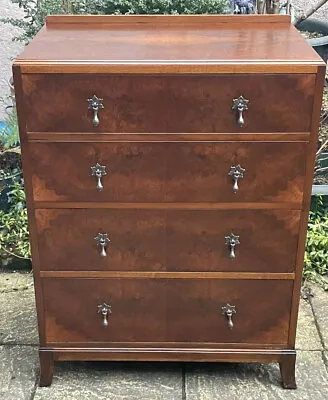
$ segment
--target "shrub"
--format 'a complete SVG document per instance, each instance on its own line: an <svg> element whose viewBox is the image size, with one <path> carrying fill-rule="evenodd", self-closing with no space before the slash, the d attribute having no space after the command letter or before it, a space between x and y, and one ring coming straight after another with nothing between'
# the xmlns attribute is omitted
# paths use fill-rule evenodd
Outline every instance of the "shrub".
<svg viewBox="0 0 328 400"><path fill-rule="evenodd" d="M228 3L224 0L101 0L103 14L221 14L228 11Z"/></svg>
<svg viewBox="0 0 328 400"><path fill-rule="evenodd" d="M0 244L1 258L13 260L11 258L20 259L30 259L30 254L29 235L27 221L27 213L24 188L22 182L13 182L13 189L8 193L10 206L8 211L0 210Z"/></svg>
<svg viewBox="0 0 328 400"><path fill-rule="evenodd" d="M23 33L13 39L27 43L32 39L45 23L45 16L52 14L220 14L228 12L230 3L226 0L96 0L92 1L82 0L20 0L18 4L25 14L23 19L7 18L1 19L2 22L11 24L15 26L23 29Z"/></svg>
<svg viewBox="0 0 328 400"><path fill-rule="evenodd" d="M319 195L314 198L314 208L309 215L308 227L304 261L304 271L303 275L305 279L313 280L327 286L328 282L322 276L327 275L328 271L328 206L324 204L322 199Z"/></svg>

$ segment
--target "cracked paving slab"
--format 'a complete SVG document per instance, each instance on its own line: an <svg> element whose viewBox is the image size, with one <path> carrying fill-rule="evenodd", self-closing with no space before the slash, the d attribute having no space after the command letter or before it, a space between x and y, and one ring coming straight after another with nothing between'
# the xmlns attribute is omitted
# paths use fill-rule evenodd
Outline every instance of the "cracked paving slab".
<svg viewBox="0 0 328 400"><path fill-rule="evenodd" d="M324 351L323 354L323 359L326 367L327 373L328 371L328 351Z"/></svg>
<svg viewBox="0 0 328 400"><path fill-rule="evenodd" d="M0 398L3 400L30 400L32 397L35 389L36 375L38 357L37 348L29 346L0 346Z"/></svg>
<svg viewBox="0 0 328 400"><path fill-rule="evenodd" d="M186 372L186 400L211 400L215 399L226 400L300 400L326 400L328 391L328 374L324 364L321 351L298 351L296 365L296 378L298 390L287 390L282 388L279 368L278 364L195 364L196 365L188 364Z"/></svg>
<svg viewBox="0 0 328 400"><path fill-rule="evenodd" d="M180 364L168 363L100 362L62 362L56 364L55 375L51 386L44 388L37 388L34 400L59 400L68 399L68 392L70 400L76 399L83 400L182 400L182 372Z"/></svg>

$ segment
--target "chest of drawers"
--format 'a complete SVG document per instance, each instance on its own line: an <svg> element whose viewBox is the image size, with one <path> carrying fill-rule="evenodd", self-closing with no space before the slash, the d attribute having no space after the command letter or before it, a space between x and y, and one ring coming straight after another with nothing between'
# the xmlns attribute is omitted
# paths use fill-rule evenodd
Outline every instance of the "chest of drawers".
<svg viewBox="0 0 328 400"><path fill-rule="evenodd" d="M15 62L13 67L27 201L40 339L41 386L51 385L54 361L77 360L117 360L279 362L284 388L295 388L295 338L305 239L325 65L284 16L50 16L46 25Z"/></svg>

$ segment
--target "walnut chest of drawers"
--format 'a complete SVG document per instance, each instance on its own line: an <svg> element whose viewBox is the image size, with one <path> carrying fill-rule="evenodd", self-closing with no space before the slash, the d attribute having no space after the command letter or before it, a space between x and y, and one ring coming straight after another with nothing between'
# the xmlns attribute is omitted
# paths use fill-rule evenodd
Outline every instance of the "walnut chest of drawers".
<svg viewBox="0 0 328 400"><path fill-rule="evenodd" d="M40 339L41 385L50 385L55 361L74 360L121 360L279 362L284 388L295 388L295 338L305 239L325 65L284 16L50 16L45 26L13 65L27 200Z"/></svg>

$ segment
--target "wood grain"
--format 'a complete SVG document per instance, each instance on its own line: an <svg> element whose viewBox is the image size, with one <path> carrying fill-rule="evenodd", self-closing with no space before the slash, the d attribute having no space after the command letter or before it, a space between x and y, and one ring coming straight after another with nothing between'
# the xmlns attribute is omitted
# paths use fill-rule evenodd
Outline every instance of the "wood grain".
<svg viewBox="0 0 328 400"><path fill-rule="evenodd" d="M37 69L44 72L75 72L82 71L96 73L102 71L113 72L118 71L151 73L206 73L212 68L212 72L220 72L223 68L228 72L243 72L254 63L253 71L268 72L284 72L288 69L296 73L312 66L323 65L323 61L306 43L301 35L284 16L266 16L247 19L234 16L144 16L94 16L89 20L82 16L76 18L54 17L49 19L49 25L44 27L15 62L23 67L27 66L31 73Z"/></svg>
<svg viewBox="0 0 328 400"><path fill-rule="evenodd" d="M140 133L149 132L157 133L216 132L300 132L309 131L315 78L315 74L294 75L204 75L200 76L190 75L107 75L29 74L23 76L23 84L27 113L27 131L32 132L136 132ZM237 123L237 113L232 108L233 100L241 95L249 100L249 109L245 113L245 125L240 129ZM93 113L88 109L87 100L94 95L103 99L104 109L99 111L100 124L95 129L92 124Z"/></svg>
<svg viewBox="0 0 328 400"><path fill-rule="evenodd" d="M91 15L86 16L80 15L48 15L46 18L46 27L56 28L58 24L74 25L72 27L74 30L76 24L91 25L95 24L99 25L104 24L122 24L124 29L130 24L135 25L159 27L162 23L165 26L174 25L178 28L185 24L191 25L192 27L196 25L205 26L208 24L229 24L228 27L235 23L242 24L246 22L249 24L273 24L283 24L290 25L291 20L289 15L255 15L248 15L246 21L245 16L237 15L153 15L149 16L145 15Z"/></svg>
<svg viewBox="0 0 328 400"><path fill-rule="evenodd" d="M291 210L259 211L246 210L218 211L183 210L179 211L133 210L39 210L35 211L37 223L39 249L41 260L41 270L63 270L90 271L94 270L115 271L196 271L255 272L294 272L295 262L298 239L300 212ZM107 233L111 241L107 246L107 257L101 257L99 247L94 239L98 233ZM232 233L240 237L240 245L236 246L236 258L232 260L230 256L230 247L225 244L225 237Z"/></svg>
<svg viewBox="0 0 328 400"><path fill-rule="evenodd" d="M173 133L156 133L158 134L148 133L141 134L135 133L130 134L122 133L82 133L54 132L27 132L29 141L32 142L37 142L41 141L82 143L97 142L182 142L190 142L194 141L198 142L237 141L237 142L244 141L263 142L261 141L288 142L309 142L310 138L310 132L304 132L254 133L244 133L236 131L231 133L212 133L208 134L204 133L183 133L179 134Z"/></svg>
<svg viewBox="0 0 328 400"><path fill-rule="evenodd" d="M88 343L75 343L68 347L63 344L56 343L55 345L49 345L46 349L53 352L65 350L78 353L90 350L90 354L95 353L101 349L108 353L118 351L126 352L130 349L133 351L158 352L162 350L168 352L172 352L176 351L178 353L183 351L198 352L209 353L213 351L219 352L220 351L224 352L231 349L234 352L240 352L241 348L241 344L240 343L196 342L146 342L124 342L101 342L97 341L92 343L92 347L88 347ZM246 353L259 352L270 352L275 351L284 354L286 350L289 352L285 344L255 343L248 343L246 348L242 348Z"/></svg>
<svg viewBox="0 0 328 400"><path fill-rule="evenodd" d="M205 349L199 348L186 350L186 348L177 349L175 348L156 348L146 349L148 348L137 349L132 347L128 350L119 347L113 349L104 347L100 348L75 348L51 347L46 350L53 352L55 360L62 361L74 360L87 361L104 361L108 360L117 361L170 361L191 362L191 361L204 362L280 362L283 356L295 356L295 350L277 349L254 349L250 350L245 348L239 349L230 348L220 349Z"/></svg>
<svg viewBox="0 0 328 400"><path fill-rule="evenodd" d="M22 77L20 67L14 64L13 69L13 75L15 90L15 98L19 130L24 182L24 189L26 197L26 202L28 217L28 227L33 269L33 276L37 314L39 338L40 344L41 346L45 345L45 331L44 314L43 299L41 285L41 279L39 273L39 261L38 241L36 231L34 212L32 179L31 166L28 142L25 127L26 129L26 111L24 102L24 98L22 90ZM50 364L46 363L49 367L45 373L51 376Z"/></svg>
<svg viewBox="0 0 328 400"><path fill-rule="evenodd" d="M277 280L295 280L295 273L284 273L274 272L275 273L262 272L189 272L145 271L79 271L57 270L58 271L50 270L51 271L46 270L44 271L40 271L40 276L43 278L132 278L137 279L142 278L163 279L161 278L174 279L178 278L211 279L235 279L242 280L240 279Z"/></svg>
<svg viewBox="0 0 328 400"><path fill-rule="evenodd" d="M190 143L132 143L45 143L30 143L31 162L34 200L39 201L94 202L126 202L130 203L153 202L222 202L226 203L253 202L290 202L301 203L303 199L303 191L307 144L303 143L276 143L272 142L254 143L250 142ZM96 189L96 178L91 176L91 169L97 162L107 167L107 174L102 180L104 188L101 192ZM228 175L231 166L239 164L245 169L244 178L239 181L239 191L234 194L232 177Z"/></svg>
<svg viewBox="0 0 328 400"><path fill-rule="evenodd" d="M50 279L43 279L47 334L47 344L62 342L67 343L97 341L147 341L151 342L162 341L225 342L256 343L272 343L282 344L287 343L292 285L291 281L234 281L179 279L168 281L164 280L104 279L99 280L87 279ZM228 329L226 317L220 308L228 302L236 306L237 313L233 316L235 324L233 329ZM102 327L102 318L97 312L97 305L106 302L112 306L112 313L109 318L109 327ZM266 302L268 290L275 293L275 302Z"/></svg>
<svg viewBox="0 0 328 400"><path fill-rule="evenodd" d="M303 74L307 73L312 74L316 74L318 70L318 65L324 64L322 60L318 59L315 63L308 61L297 61L288 63L280 62L268 62L264 65L260 60L252 62L243 61L243 63L236 64L228 61L218 65L217 62L207 62L200 63L196 61L185 63L149 63L145 64L135 63L129 63L119 64L95 62L75 62L59 61L51 63L47 62L23 61L15 61L19 66L24 74L133 74L189 74L255 74Z"/></svg>
<svg viewBox="0 0 328 400"><path fill-rule="evenodd" d="M225 203L178 203L174 202L148 203L133 203L111 202L101 202L100 204L95 202L73 202L35 201L34 204L35 209L99 209L97 208L106 209L146 209L169 210L236 210L246 209L249 210L277 210L281 209L294 210L300 210L301 206L300 203L294 202L278 202L274 203L266 202L251 203L247 202Z"/></svg>
<svg viewBox="0 0 328 400"><path fill-rule="evenodd" d="M255 16L49 16L46 24L16 60L13 66L30 232L40 340L41 385L50 385L52 378L54 360L111 360L279 362L284 387L295 388L295 337L305 240L325 64L291 24L288 16ZM250 100L243 129L237 126L231 100L241 94ZM105 108L100 113L100 127L93 128L86 100L95 94L104 99ZM101 229L108 230L111 240L106 259L100 260L93 238ZM103 192L96 191L96 180L90 176L90 167L97 162L107 166ZM236 250L237 258L232 262L222 239L232 231L240 236L241 243ZM231 166L238 163L247 169L236 194L232 192L232 179L228 175ZM113 305L109 328L105 329L96 306L105 301ZM237 306L233 329L229 329L221 307L228 302Z"/></svg>
<svg viewBox="0 0 328 400"><path fill-rule="evenodd" d="M39 385L42 387L50 386L53 378L54 368L54 353L52 352L39 350L40 370L40 374Z"/></svg>
<svg viewBox="0 0 328 400"><path fill-rule="evenodd" d="M283 356L279 364L282 378L283 387L287 389L296 389L297 387L295 379L295 372L296 354L293 355Z"/></svg>

